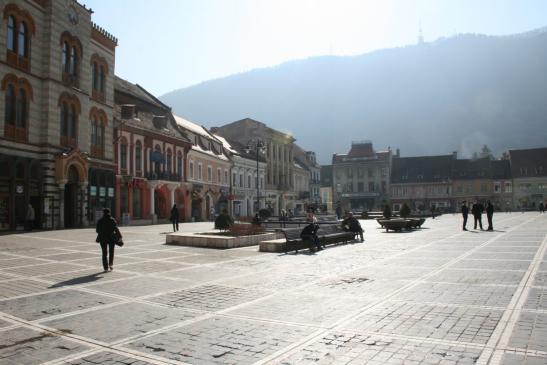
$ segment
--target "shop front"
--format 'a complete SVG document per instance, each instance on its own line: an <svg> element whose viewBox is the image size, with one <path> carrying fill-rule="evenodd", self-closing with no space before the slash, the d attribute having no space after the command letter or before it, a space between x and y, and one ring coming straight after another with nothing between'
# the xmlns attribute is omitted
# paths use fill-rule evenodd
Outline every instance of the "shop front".
<svg viewBox="0 0 547 365"><path fill-rule="evenodd" d="M4 155L0 155L0 231L17 230L22 230L26 228L40 228L43 224L43 218L44 201L42 197L42 167L39 160L24 158L17 158L13 156ZM30 204L35 213L35 219L33 223L33 227L25 227L25 220Z"/></svg>
<svg viewBox="0 0 547 365"><path fill-rule="evenodd" d="M115 212L115 175L113 171L109 170L94 168L89 168L88 201L88 219L90 223L95 224L102 216L102 212L104 208L109 208L111 212Z"/></svg>

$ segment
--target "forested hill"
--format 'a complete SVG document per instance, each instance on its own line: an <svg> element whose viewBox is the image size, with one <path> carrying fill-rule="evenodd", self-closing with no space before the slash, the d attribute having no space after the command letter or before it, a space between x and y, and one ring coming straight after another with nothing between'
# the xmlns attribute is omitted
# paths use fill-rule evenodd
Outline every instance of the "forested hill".
<svg viewBox="0 0 547 365"><path fill-rule="evenodd" d="M208 127L220 125L248 117L261 121L276 129L292 132L300 145L306 149L315 150L321 163L329 163L333 152L344 153L348 151L352 140L372 140L376 149L400 148L403 155L441 154L459 151L461 155L468 156L486 143L496 155L509 148L547 146L547 29L511 36L462 35L407 47L381 50L357 56L326 56L288 62L275 67L254 70L171 92L160 98L178 114Z"/></svg>

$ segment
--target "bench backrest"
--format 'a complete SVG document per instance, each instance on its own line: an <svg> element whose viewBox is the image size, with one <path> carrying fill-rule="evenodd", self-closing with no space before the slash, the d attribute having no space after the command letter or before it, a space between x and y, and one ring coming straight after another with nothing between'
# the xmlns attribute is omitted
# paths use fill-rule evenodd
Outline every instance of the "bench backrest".
<svg viewBox="0 0 547 365"><path fill-rule="evenodd" d="M280 230L284 235L286 239L290 241L300 239L300 235L302 230L302 228L287 228L289 229L284 229Z"/></svg>
<svg viewBox="0 0 547 365"><path fill-rule="evenodd" d="M318 235L326 235L336 233L341 231L341 229L339 225L322 225L318 231Z"/></svg>

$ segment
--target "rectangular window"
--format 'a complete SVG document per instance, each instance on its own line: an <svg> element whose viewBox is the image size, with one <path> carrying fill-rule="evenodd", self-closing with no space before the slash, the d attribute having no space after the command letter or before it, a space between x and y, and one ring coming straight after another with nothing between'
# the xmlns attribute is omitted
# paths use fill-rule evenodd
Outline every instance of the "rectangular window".
<svg viewBox="0 0 547 365"><path fill-rule="evenodd" d="M211 182L212 180L212 168L213 167L209 166L207 168L207 181Z"/></svg>
<svg viewBox="0 0 547 365"><path fill-rule="evenodd" d="M501 193L501 182L494 182L494 193Z"/></svg>
<svg viewBox="0 0 547 365"><path fill-rule="evenodd" d="M237 174L235 173L233 173L233 179L232 184L234 187L237 186Z"/></svg>
<svg viewBox="0 0 547 365"><path fill-rule="evenodd" d="M239 177L239 185L240 187L244 187L243 178L243 174L240 174Z"/></svg>
<svg viewBox="0 0 547 365"><path fill-rule="evenodd" d="M352 178L353 176L353 170L352 168L348 168L347 170L347 174L348 178Z"/></svg>
<svg viewBox="0 0 547 365"><path fill-rule="evenodd" d="M358 182L357 184L357 188L358 192L364 192L364 183L362 182Z"/></svg>
<svg viewBox="0 0 547 365"><path fill-rule="evenodd" d="M226 170L224 170L224 184L226 184L227 186L228 182L228 171Z"/></svg>
<svg viewBox="0 0 547 365"><path fill-rule="evenodd" d="M127 169L127 145L125 144L121 144L120 155L120 164L122 169Z"/></svg>
<svg viewBox="0 0 547 365"><path fill-rule="evenodd" d="M374 172L372 168L368 169L368 176L369 178L373 178L374 176Z"/></svg>
<svg viewBox="0 0 547 365"><path fill-rule="evenodd" d="M371 192L374 192L374 182L369 182L369 190L367 191Z"/></svg>
<svg viewBox="0 0 547 365"><path fill-rule="evenodd" d="M512 183L510 182L505 182L504 187L505 193L512 193Z"/></svg>
<svg viewBox="0 0 547 365"><path fill-rule="evenodd" d="M189 175L192 180L194 177L194 163L191 161L190 160L189 167Z"/></svg>
<svg viewBox="0 0 547 365"><path fill-rule="evenodd" d="M222 179L221 170L219 167L217 170L217 183L221 184L222 183Z"/></svg>
<svg viewBox="0 0 547 365"><path fill-rule="evenodd" d="M203 179L202 174L202 164L198 164L198 180L202 180Z"/></svg>

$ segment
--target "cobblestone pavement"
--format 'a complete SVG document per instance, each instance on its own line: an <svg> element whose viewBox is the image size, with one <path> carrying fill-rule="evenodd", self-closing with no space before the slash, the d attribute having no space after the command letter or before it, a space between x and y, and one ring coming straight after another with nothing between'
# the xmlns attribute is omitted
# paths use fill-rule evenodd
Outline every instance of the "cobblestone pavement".
<svg viewBox="0 0 547 365"><path fill-rule="evenodd" d="M0 235L0 364L90 365L95 364L287 364L547 364L547 216L536 213L495 214L496 231L461 231L459 215L445 215L426 222L423 229L407 233L386 233L373 221L362 221L366 229L365 242L334 246L315 254L284 254L258 253L256 246L225 251L164 245L165 235L171 227L164 225L122 228L126 245L116 250L114 272L103 273L93 229L84 229ZM182 224L181 230L197 232L211 229L211 223Z"/></svg>

